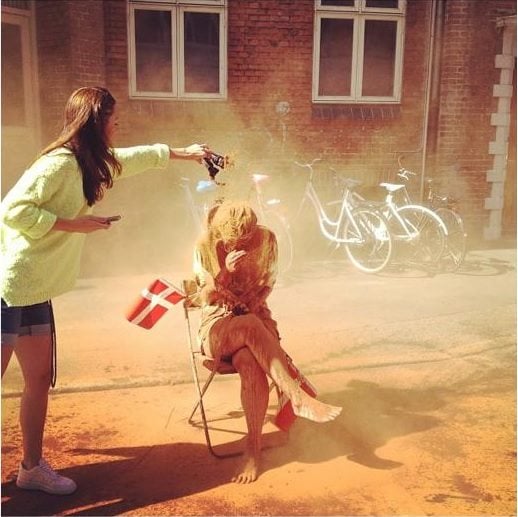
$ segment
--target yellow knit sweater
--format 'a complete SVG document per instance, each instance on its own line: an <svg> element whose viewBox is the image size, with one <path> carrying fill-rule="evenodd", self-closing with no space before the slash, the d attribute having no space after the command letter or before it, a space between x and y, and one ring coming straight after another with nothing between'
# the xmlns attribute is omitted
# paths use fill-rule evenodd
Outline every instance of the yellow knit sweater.
<svg viewBox="0 0 518 517"><path fill-rule="evenodd" d="M51 230L57 218L72 219L92 212L84 197L81 173L73 153L65 148L59 148L40 158L25 172L3 200L0 209L0 250L1 254L0 275L1 296L9 306L27 306L48 300L71 289L74 285L78 275L85 234ZM122 174L116 179L133 175L151 168L165 168L169 159L169 147L163 143L153 145L114 149L115 155L122 165Z"/></svg>

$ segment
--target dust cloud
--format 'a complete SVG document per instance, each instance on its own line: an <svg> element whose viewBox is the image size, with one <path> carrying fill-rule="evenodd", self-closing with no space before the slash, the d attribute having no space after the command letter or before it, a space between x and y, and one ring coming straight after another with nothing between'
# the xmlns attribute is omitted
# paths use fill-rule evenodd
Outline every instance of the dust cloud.
<svg viewBox="0 0 518 517"><path fill-rule="evenodd" d="M103 216L119 214L123 217L107 231L88 235L83 254L81 276L90 277L150 273L157 274L172 271L190 271L193 246L202 229L204 217L208 207L223 199L247 200L257 211L261 222L265 223L264 212L273 211L287 223L294 220L303 195L306 173L282 157L281 153L287 154L285 149L281 149L279 139L264 129L230 128L227 123L224 134L176 135L173 142L150 131L149 135L134 143L169 142L171 146L182 147L193 142L207 142L215 152L230 156L231 164L216 176L218 184L210 183L208 171L204 165L189 161L171 160L166 170L154 170L116 181L114 186L95 207L95 213ZM296 224L290 224L294 245L297 241L297 230L301 228L305 251L295 251L295 257L307 256L311 224L318 232L316 215L312 206L307 203L303 212L298 215ZM259 198L252 174L269 175L261 184ZM296 153L290 149L290 156Z"/></svg>
<svg viewBox="0 0 518 517"><path fill-rule="evenodd" d="M229 155L232 164L216 176L219 185L210 182L208 171L204 165L188 161L172 160L166 170L150 171L116 182L114 187L95 208L95 213L101 215L121 215L122 219L105 232L88 235L82 262L82 277L91 277L142 274L166 274L171 271L190 272L193 246L202 229L205 214L209 207L223 199L247 200L257 212L260 220L279 235L287 227L292 241L294 266L315 260L345 257L345 252L323 236L320 230L315 206L303 195L310 170L296 165L294 161L309 162L318 155L323 159L314 165L313 183L326 214L331 218L336 218L339 204L328 204L340 198L343 187L340 178L349 177L361 180L364 185L362 192L367 199L379 198L381 190L377 186L380 181L396 181L397 160L388 153L373 155L354 155L341 162L323 154L312 156L301 152L306 146L291 139L289 147L282 139L282 133L276 133L263 129L245 129L237 124L234 130L227 123L225 132L199 135L189 134L177 136L171 145L180 147L196 141L208 143L215 152ZM435 183L441 193L462 192L456 173L457 182L447 178ZM416 176L408 185L412 200L419 201L420 176ZM419 157L410 157L403 165L415 171L420 171ZM150 143L168 140L157 134L153 134L143 140ZM258 190L252 178L254 174L266 175ZM369 145L374 146L384 138L384 134L373 134Z"/></svg>

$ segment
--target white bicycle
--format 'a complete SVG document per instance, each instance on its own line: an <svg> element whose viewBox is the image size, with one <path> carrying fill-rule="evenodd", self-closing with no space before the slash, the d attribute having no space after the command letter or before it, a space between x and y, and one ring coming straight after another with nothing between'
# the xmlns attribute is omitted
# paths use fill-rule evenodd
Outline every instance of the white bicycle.
<svg viewBox="0 0 518 517"><path fill-rule="evenodd" d="M356 180L350 179L343 180L341 198L330 203L330 207L334 206L334 214L330 215L324 206L313 184L314 172L313 165L321 159L317 158L309 163L301 163L294 161L295 165L307 169L309 173L304 192L297 214L298 218L306 202L310 202L313 207L318 220L321 236L343 247L352 264L360 270L367 273L377 273L383 270L390 262L393 246L392 237L389 231L386 219L380 212L371 206L357 204L358 197L355 193L355 188L361 183Z"/></svg>

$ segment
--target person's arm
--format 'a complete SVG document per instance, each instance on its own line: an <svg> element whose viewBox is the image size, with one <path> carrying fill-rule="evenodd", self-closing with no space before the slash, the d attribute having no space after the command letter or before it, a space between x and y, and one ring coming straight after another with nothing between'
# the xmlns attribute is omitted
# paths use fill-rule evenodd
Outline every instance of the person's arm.
<svg viewBox="0 0 518 517"><path fill-rule="evenodd" d="M52 228L53 231L75 232L80 233L90 233L99 230L108 229L111 227L111 223L107 217L103 217L91 215L86 215L71 219L57 218Z"/></svg>
<svg viewBox="0 0 518 517"><path fill-rule="evenodd" d="M277 241L274 232L269 232L268 236L263 245L268 247L268 260L260 282L260 286L251 291L246 294L244 299L251 313L252 312L256 312L260 307L264 305L268 297L273 290L277 275L277 262L278 252Z"/></svg>
<svg viewBox="0 0 518 517"><path fill-rule="evenodd" d="M150 145L141 145L124 148L113 148L113 154L122 166L121 174L114 177L114 180L121 178L129 177L143 172L150 169L162 169L166 168L170 160L176 159L196 161L201 161L205 156L209 156L211 152L205 144L193 144L183 148L172 148L165 144L154 144Z"/></svg>

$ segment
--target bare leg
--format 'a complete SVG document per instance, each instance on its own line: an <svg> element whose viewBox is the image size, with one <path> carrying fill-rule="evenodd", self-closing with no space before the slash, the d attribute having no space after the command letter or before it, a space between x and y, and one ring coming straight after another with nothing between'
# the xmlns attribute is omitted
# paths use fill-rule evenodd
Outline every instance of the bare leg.
<svg viewBox="0 0 518 517"><path fill-rule="evenodd" d="M311 397L301 389L298 384L289 374L285 353L281 347L278 337L266 327L260 319L252 313L241 316L225 318L219 321L212 327L210 335L211 350L215 357L222 355L233 355L239 348L246 346L250 351L265 373L267 373L292 402L294 413L299 416L318 422L324 422L332 420L341 412L341 408L323 403Z"/></svg>
<svg viewBox="0 0 518 517"><path fill-rule="evenodd" d="M269 399L268 381L266 375L251 353L248 348L242 348L233 355L232 360L234 366L240 375L241 381L241 399L247 423L248 433L244 462L237 474L232 480L237 483L249 483L255 481L258 477L260 462L262 429Z"/></svg>
<svg viewBox="0 0 518 517"><path fill-rule="evenodd" d="M23 464L26 469L30 469L37 465L42 455L42 447L43 435L46 417L51 375L51 347L52 339L50 335L21 336L15 348L15 352L23 374L25 385L21 400L20 415L20 421L23 443Z"/></svg>
<svg viewBox="0 0 518 517"><path fill-rule="evenodd" d="M1 362L2 364L1 369L2 367L1 374L2 378L9 364L13 351L13 346L2 344L1 347Z"/></svg>

